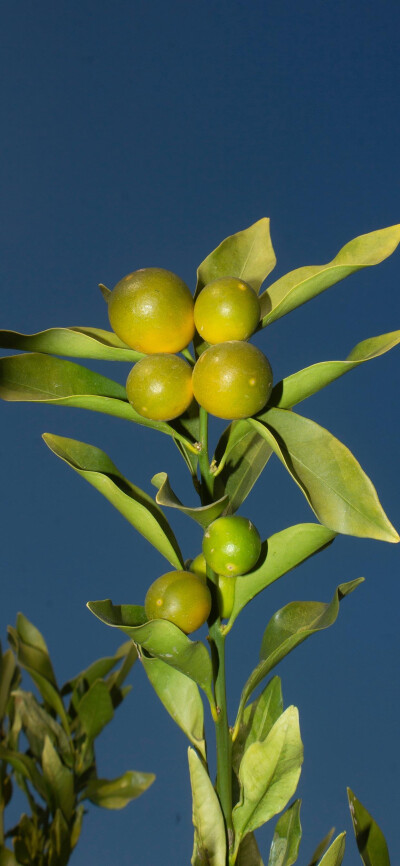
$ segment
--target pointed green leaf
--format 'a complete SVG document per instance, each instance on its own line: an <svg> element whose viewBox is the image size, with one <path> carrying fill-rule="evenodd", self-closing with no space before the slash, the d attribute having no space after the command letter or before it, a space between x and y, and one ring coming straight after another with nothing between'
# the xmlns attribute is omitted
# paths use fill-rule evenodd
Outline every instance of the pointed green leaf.
<svg viewBox="0 0 400 866"><path fill-rule="evenodd" d="M251 423L266 439L301 490L321 523L339 533L393 542L399 542L399 536L382 509L374 486L348 448L325 429L314 422L289 410L272 409L260 416L260 421L251 418Z"/></svg>
<svg viewBox="0 0 400 866"><path fill-rule="evenodd" d="M308 866L317 866L329 843L334 833L335 829L333 826L329 832L323 839L319 844L314 852L314 853Z"/></svg>
<svg viewBox="0 0 400 866"><path fill-rule="evenodd" d="M331 262L325 265L317 266L303 267L290 272L268 287L261 297L262 321L262 326L269 324L311 299L349 275L365 267L375 265L381 262L393 253L400 241L400 224L391 227L359 236L345 245Z"/></svg>
<svg viewBox="0 0 400 866"><path fill-rule="evenodd" d="M252 743L265 740L271 729L283 711L283 702L280 677L275 676L270 681L256 700L246 707L242 716L238 733L232 745L232 764L237 775L243 754Z"/></svg>
<svg viewBox="0 0 400 866"><path fill-rule="evenodd" d="M400 330L364 340L355 346L345 361L328 361L312 365L287 377L274 386L268 405L286 409L290 408L317 392L346 373L367 361L378 357L400 343Z"/></svg>
<svg viewBox="0 0 400 866"><path fill-rule="evenodd" d="M241 610L260 592L276 580L330 544L335 539L335 532L321 525L309 523L292 526L273 535L263 543L258 567L244 576L237 579L235 585L235 593L232 611L229 621L224 629L224 633L228 633Z"/></svg>
<svg viewBox="0 0 400 866"><path fill-rule="evenodd" d="M85 809L83 804L77 807L75 811L75 815L71 831L70 844L71 850L75 847L80 837Z"/></svg>
<svg viewBox="0 0 400 866"><path fill-rule="evenodd" d="M21 752L11 750L4 748L0 743L0 759L13 767L16 772L31 782L37 791L44 800L47 800L48 792L46 783L43 777L37 768L34 760Z"/></svg>
<svg viewBox="0 0 400 866"><path fill-rule="evenodd" d="M54 819L50 827L50 841L48 862L49 866L66 866L70 858L71 845L70 844L70 831L66 820L60 808L58 808L55 813Z"/></svg>
<svg viewBox="0 0 400 866"><path fill-rule="evenodd" d="M201 759L193 749L189 747L188 752L190 779L192 793L193 815L193 824L195 828L197 846L200 852L204 853L206 866L226 866L226 833L224 820L218 798L206 769Z"/></svg>
<svg viewBox="0 0 400 866"><path fill-rule="evenodd" d="M99 282L98 286L103 296L104 300L108 303L111 294L111 290L103 284Z"/></svg>
<svg viewBox="0 0 400 866"><path fill-rule="evenodd" d="M269 219L263 218L246 229L226 238L200 265L198 269L198 279L196 293L200 292L203 287L211 281L224 276L232 276L241 278L248 283L258 292L262 283L275 266L276 260L271 241L269 227Z"/></svg>
<svg viewBox="0 0 400 866"><path fill-rule="evenodd" d="M90 741L94 740L108 723L112 720L114 713L113 707L108 687L105 682L99 679L93 683L88 691L84 694L77 707L77 713L82 727Z"/></svg>
<svg viewBox="0 0 400 866"><path fill-rule="evenodd" d="M220 516L228 501L228 497L224 496L220 499L208 505L197 507L187 507L182 504L172 489L166 472L160 472L153 476L151 482L158 490L156 497L156 502L160 505L167 507L175 508L190 517L205 528L214 520Z"/></svg>
<svg viewBox="0 0 400 866"><path fill-rule="evenodd" d="M3 655L0 647L0 723L6 713L11 690L17 686L20 677L15 658L11 650L7 650Z"/></svg>
<svg viewBox="0 0 400 866"><path fill-rule="evenodd" d="M342 599L353 591L363 582L363 577L355 580L339 585L332 600L329 604L317 602L292 602L276 612L268 624L263 637L260 655L261 661L251 674L244 687L239 704L238 718L234 731L234 739L237 734L243 709L249 697L256 687L281 660L297 646L310 636L332 625L336 620L339 610L339 604Z"/></svg>
<svg viewBox="0 0 400 866"><path fill-rule="evenodd" d="M44 441L53 452L100 492L170 563L178 568L182 567L183 561L176 538L164 514L149 495L125 479L106 454L99 448L75 440L46 433L43 437Z"/></svg>
<svg viewBox="0 0 400 866"><path fill-rule="evenodd" d="M15 857L13 852L9 849L3 846L0 846L0 866L19 866L19 865Z"/></svg>
<svg viewBox="0 0 400 866"><path fill-rule="evenodd" d="M215 481L215 496L222 496L226 493L229 498L229 505L225 510L225 514L233 514L239 508L250 492L273 452L271 447L259 433L252 429L246 420L232 422L222 435L216 449L215 459L217 466Z"/></svg>
<svg viewBox="0 0 400 866"><path fill-rule="evenodd" d="M121 776L113 780L101 779L96 779L90 780L84 792L83 797L98 806L109 809L122 809L148 789L155 779L155 775L151 773L146 773L135 771L128 771Z"/></svg>
<svg viewBox="0 0 400 866"><path fill-rule="evenodd" d="M55 808L60 808L66 820L69 821L72 816L75 804L74 783L74 778L73 774L68 768L64 766L49 737L46 737L42 755L42 765L44 776L52 792L54 800Z"/></svg>
<svg viewBox="0 0 400 866"><path fill-rule="evenodd" d="M131 349L113 332L97 328L85 327L70 327L68 328L52 328L33 334L24 334L9 330L0 330L0 347L61 356L108 360L127 361L133 363L143 357L143 355Z"/></svg>
<svg viewBox="0 0 400 866"><path fill-rule="evenodd" d="M390 866L389 852L385 838L379 826L366 809L357 798L349 787L347 790L350 810L351 815L358 848L362 860L365 866Z"/></svg>
<svg viewBox="0 0 400 866"><path fill-rule="evenodd" d="M325 854L320 862L319 866L341 866L345 851L345 841L346 833L342 832L335 840Z"/></svg>
<svg viewBox="0 0 400 866"><path fill-rule="evenodd" d="M240 845L236 862L236 866L264 866L259 850L257 842L253 833L248 833L242 841Z"/></svg>
<svg viewBox="0 0 400 866"><path fill-rule="evenodd" d="M18 715L29 744L32 753L37 759L41 758L45 740L48 736L67 764L71 765L73 761L73 754L70 741L61 725L42 707L41 707L32 693L19 690L13 692L15 707L15 711Z"/></svg>
<svg viewBox="0 0 400 866"><path fill-rule="evenodd" d="M297 861L302 833L300 818L300 812L301 800L296 800L279 819L276 825L270 851L268 866L291 866Z"/></svg>
<svg viewBox="0 0 400 866"><path fill-rule="evenodd" d="M236 836L235 847L237 848L242 837L248 832L253 831L265 823L286 806L296 789L300 775L303 758L303 746L301 741L297 708L291 706L277 720L264 742L255 742L246 750L241 763L239 775L242 789L240 803L233 809L233 823Z"/></svg>
<svg viewBox="0 0 400 866"><path fill-rule="evenodd" d="M160 619L147 621L142 607L133 605L113 605L110 599L100 601L88 602L87 606L91 612L105 624L118 628L127 634L133 641L141 646L154 657L159 658L192 679L204 690L212 706L214 702L212 691L212 670L211 659L205 645L199 641L193 643L179 628L169 621Z"/></svg>
<svg viewBox="0 0 400 866"><path fill-rule="evenodd" d="M142 653L141 659L145 671L154 689L167 711L192 743L200 752L206 761L204 733L204 710L198 687L194 681L160 659L149 658Z"/></svg>

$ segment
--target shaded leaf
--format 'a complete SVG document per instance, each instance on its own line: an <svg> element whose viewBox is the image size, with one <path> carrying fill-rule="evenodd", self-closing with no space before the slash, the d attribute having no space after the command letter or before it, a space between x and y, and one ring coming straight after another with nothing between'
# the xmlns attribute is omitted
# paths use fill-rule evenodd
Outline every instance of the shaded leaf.
<svg viewBox="0 0 400 866"><path fill-rule="evenodd" d="M229 498L229 505L225 510L225 514L233 514L247 497L273 452L271 447L259 433L252 428L246 420L232 422L221 436L215 454L217 469L215 480L215 496L222 496L226 493Z"/></svg>
<svg viewBox="0 0 400 866"><path fill-rule="evenodd" d="M46 783L41 774L37 768L34 760L20 752L7 749L0 745L0 759L11 765L16 772L32 783L38 793L47 801L48 791Z"/></svg>
<svg viewBox="0 0 400 866"><path fill-rule="evenodd" d="M385 838L379 826L366 809L357 798L349 787L347 790L351 816L357 844L364 866L390 866L389 852Z"/></svg>
<svg viewBox="0 0 400 866"><path fill-rule="evenodd" d="M50 827L50 837L49 856L48 860L49 866L66 866L70 858L71 847L70 844L70 834L67 822L60 808L57 808L54 819Z"/></svg>
<svg viewBox="0 0 400 866"><path fill-rule="evenodd" d="M264 742L255 742L245 751L241 764L239 774L242 789L240 803L233 809L233 824L236 835L235 848L237 848L241 838L248 832L253 831L269 820L284 808L296 789L300 775L303 758L303 747L301 741L297 708L289 707L277 720Z"/></svg>
<svg viewBox="0 0 400 866"><path fill-rule="evenodd" d="M84 792L83 797L89 800L96 805L109 809L122 809L148 789L155 779L155 775L151 773L144 773L136 771L128 771L121 776L113 780L101 779L94 779L90 780Z"/></svg>
<svg viewBox="0 0 400 866"><path fill-rule="evenodd" d="M198 294L205 285L219 277L228 276L238 277L249 283L257 293L262 283L275 266L276 260L271 241L268 218L263 218L248 228L228 237L212 252L205 259L198 268L198 277L196 293Z"/></svg>
<svg viewBox="0 0 400 866"><path fill-rule="evenodd" d="M85 809L83 803L76 808L75 813L74 819L71 830L70 840L70 844L71 850L75 847L80 837Z"/></svg>
<svg viewBox="0 0 400 866"><path fill-rule="evenodd" d="M49 737L46 737L42 755L42 765L44 776L52 793L55 807L54 812L57 808L61 809L66 821L71 819L74 809L75 802L74 785L74 778L73 774L68 768L64 766Z"/></svg>
<svg viewBox="0 0 400 866"><path fill-rule="evenodd" d="M84 694L77 707L77 713L82 727L90 741L94 740L108 723L112 720L114 713L113 706L108 687L105 682L100 679L93 683L88 691Z"/></svg>
<svg viewBox="0 0 400 866"><path fill-rule="evenodd" d="M321 525L311 523L294 525L273 535L263 543L258 567L244 576L238 578L235 584L235 593L232 611L229 621L223 629L225 633L229 631L241 610L249 602L261 591L276 580L330 544L335 539L335 532Z"/></svg>
<svg viewBox="0 0 400 866"><path fill-rule="evenodd" d="M13 852L9 849L3 846L0 846L0 866L18 866L18 863L15 857Z"/></svg>
<svg viewBox="0 0 400 866"><path fill-rule="evenodd" d="M335 828L331 828L329 832L323 839L319 844L314 852L314 853L308 866L317 866L329 843L334 833Z"/></svg>
<svg viewBox="0 0 400 866"><path fill-rule="evenodd" d="M319 866L341 866L345 851L345 841L346 833L344 832L339 835L332 844L327 851L320 862Z"/></svg>
<svg viewBox="0 0 400 866"><path fill-rule="evenodd" d="M288 409L317 392L329 384L366 361L376 358L400 343L400 330L365 340L356 345L345 361L328 361L315 364L297 372L277 383L274 387L268 404L283 409Z"/></svg>
<svg viewBox="0 0 400 866"><path fill-rule="evenodd" d="M186 676L160 659L149 658L142 653L141 659L145 671L154 689L167 711L185 734L206 760L204 733L204 712L203 703L196 683Z"/></svg>
<svg viewBox="0 0 400 866"><path fill-rule="evenodd" d="M97 328L85 327L69 327L67 328L52 328L33 334L24 334L9 330L0 330L0 347L62 356L110 360L129 361L133 363L143 357L142 354L131 349L113 332Z"/></svg>
<svg viewBox="0 0 400 866"><path fill-rule="evenodd" d="M242 841L240 845L236 862L236 866L264 866L259 850L257 842L253 833L248 833Z"/></svg>
<svg viewBox="0 0 400 866"><path fill-rule="evenodd" d="M351 274L365 267L378 264L393 253L400 241L400 224L359 236L348 243L342 248L332 261L325 265L304 267L291 271L269 286L260 298L262 313L262 326L269 324L322 292Z"/></svg>
<svg viewBox="0 0 400 866"><path fill-rule="evenodd" d="M301 800L296 800L279 819L276 825L270 851L268 866L291 866L297 861L302 833L300 818L300 812Z"/></svg>
<svg viewBox="0 0 400 866"><path fill-rule="evenodd" d="M110 459L101 449L79 441L45 433L42 438L53 452L100 492L171 564L178 568L182 567L183 561L176 538L164 514L149 495L125 479Z"/></svg>
<svg viewBox="0 0 400 866"><path fill-rule="evenodd" d="M161 472L153 476L151 482L158 490L156 497L156 502L160 505L177 509L191 518L205 528L214 520L219 517L228 501L228 497L226 496L208 505L197 507L188 507L183 505L175 494L170 485L167 473Z"/></svg>
<svg viewBox="0 0 400 866"><path fill-rule="evenodd" d="M13 688L15 688L20 678L19 670L18 670L14 654L9 649L3 654L0 646L0 723L7 711L7 705L10 697L10 693Z"/></svg>
<svg viewBox="0 0 400 866"><path fill-rule="evenodd" d="M193 820L196 841L195 846L203 857L200 861L209 866L226 866L226 836L225 823L218 798L206 769L202 761L193 749L189 747L188 752L190 779L192 794ZM192 865L196 862L193 856Z"/></svg>
<svg viewBox="0 0 400 866"><path fill-rule="evenodd" d="M314 422L291 411L279 409L272 409L260 416L260 420L251 419L251 423L266 439L301 490L321 523L339 533L393 542L399 542L399 536L382 509L374 486L348 448L325 429Z"/></svg>
<svg viewBox="0 0 400 866"><path fill-rule="evenodd" d="M15 705L15 710L18 714L25 734L27 738L32 752L37 759L41 758L46 737L49 737L51 741L66 763L70 764L73 760L73 754L70 741L62 727L44 708L40 706L32 693L16 689L13 694Z"/></svg>
<svg viewBox="0 0 400 866"><path fill-rule="evenodd" d="M244 753L251 744L257 741L262 742L268 735L271 729L283 711L283 702L280 677L275 676L270 681L256 700L246 707L241 718L239 730L232 746L232 762L233 768L238 775L241 760Z"/></svg>

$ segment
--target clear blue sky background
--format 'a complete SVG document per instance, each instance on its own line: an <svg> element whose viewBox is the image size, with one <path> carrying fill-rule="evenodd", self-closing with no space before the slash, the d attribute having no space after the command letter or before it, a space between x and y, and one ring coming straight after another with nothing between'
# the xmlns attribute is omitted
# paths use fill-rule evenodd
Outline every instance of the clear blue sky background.
<svg viewBox="0 0 400 866"><path fill-rule="evenodd" d="M278 262L273 278L297 266L327 262L353 236L399 222L399 6L396 1L222 0L218 3L151 0L5 2L2 6L1 88L3 117L1 172L3 224L1 243L2 327L28 332L64 325L108 326L106 308L96 284L114 285L126 273L142 266L161 266L175 271L194 287L196 265L226 236L268 215ZM229 686L233 716L242 686L256 660L263 630L272 612L294 598L329 601L338 583L363 575L367 583L344 602L336 626L302 646L281 665L285 703L299 705L306 759L300 785L304 839L299 863L306 863L317 843L332 825L349 831L345 866L360 863L351 832L345 789L349 784L385 830L393 863L400 861L399 833L398 666L399 546L340 537L331 548L273 586L243 612L229 640ZM39 438L45 430L101 446L130 480L151 493L150 479L155 471L168 470L181 497L193 501L177 450L160 435L99 414L46 406L1 404L2 537L0 558L2 579L1 634L21 609L46 635L61 682L119 644L118 635L95 620L85 609L86 600L111 596L115 602L142 602L148 585L166 569L163 559L90 487L49 452ZM90 809L73 865L155 866L159 862L188 866L191 850L191 809L184 738L154 696L138 665L132 672L133 690L99 744L99 774L116 776L129 767L157 773L157 782L147 794L120 814ZM276 380L315 361L344 357L359 340L399 328L399 253L381 265L351 277L266 330L258 342L271 360ZM304 404L301 412L324 425L350 447L377 486L384 507L395 526L400 527L399 460L399 354L394 352L350 374ZM265 537L290 524L314 519L300 492L274 458L243 509ZM186 518L172 520L187 557L200 550L201 534ZM127 364L91 365L124 383ZM260 848L267 861L271 830L260 833Z"/></svg>

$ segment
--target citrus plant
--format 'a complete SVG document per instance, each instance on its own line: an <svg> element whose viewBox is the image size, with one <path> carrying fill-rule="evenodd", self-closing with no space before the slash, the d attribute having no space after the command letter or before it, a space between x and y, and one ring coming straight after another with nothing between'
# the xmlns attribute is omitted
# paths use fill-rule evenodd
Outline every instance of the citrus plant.
<svg viewBox="0 0 400 866"><path fill-rule="evenodd" d="M304 757L297 708L284 709L279 676L270 676L282 659L305 640L334 624L342 601L357 589L362 578L339 584L329 602L294 601L272 615L262 636L259 660L244 684L235 719L228 719L225 674L226 643L242 610L277 580L332 543L339 534L398 543L400 537L383 510L374 487L352 453L327 430L294 409L299 404L354 368L390 350L400 342L400 330L358 342L346 359L313 364L273 384L272 365L250 338L344 278L391 255L400 242L400 225L376 231L351 240L327 265L302 267L263 287L276 262L266 218L226 239L200 264L194 298L180 278L159 268L143 268L122 279L112 291L101 285L113 331L91 328L55 328L29 336L5 330L0 335L1 345L29 352L0 360L0 394L3 398L75 406L123 418L169 437L179 450L200 501L193 505L180 502L165 471L154 476L155 500L123 476L109 457L99 447L47 433L43 439L51 451L105 496L175 569L155 578L142 605L135 597L114 605L110 599L88 602L89 610L105 624L123 631L133 641L148 677L163 705L189 739L189 768L193 800L194 843L191 866L263 866L255 834L258 828L278 816L272 834L267 866L290 866L296 862L301 838L300 801L294 798ZM306 498L315 519L288 527L265 539L265 530L237 513L274 454ZM359 850L365 866L388 866L389 860L383 833L351 791L349 801ZM201 526L204 548L186 561L165 511L176 509ZM56 355L128 362L133 367L126 386ZM345 850L345 833L329 834L317 847L309 866L341 866ZM204 729L204 706L209 709L216 730L217 780L210 777ZM212 454L208 444L208 415L228 420ZM184 371L185 400L180 404L180 386L174 376L178 367ZM190 637L207 620L207 641Z"/></svg>

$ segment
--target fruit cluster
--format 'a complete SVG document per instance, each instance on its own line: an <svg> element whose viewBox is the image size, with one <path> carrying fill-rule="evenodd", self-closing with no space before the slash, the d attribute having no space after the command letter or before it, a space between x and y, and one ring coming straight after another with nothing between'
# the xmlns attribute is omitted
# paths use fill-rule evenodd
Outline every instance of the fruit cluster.
<svg viewBox="0 0 400 866"><path fill-rule="evenodd" d="M272 388L272 371L268 360L258 348L246 342L256 329L260 319L260 306L257 294L249 284L236 277L221 277L205 286L194 302L188 286L175 274L160 268L144 268L128 275L119 281L111 293L108 304L109 319L114 332L129 346L146 356L137 362L129 374L126 385L128 399L137 413L148 419L159 421L173 420L185 412L194 398L207 412L220 418L234 420L252 416L265 406ZM210 344L201 353L193 369L177 352L184 350L195 336L196 328L201 341Z"/></svg>

